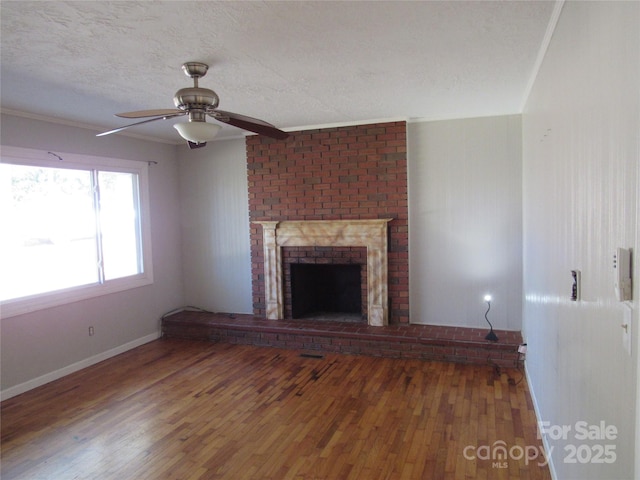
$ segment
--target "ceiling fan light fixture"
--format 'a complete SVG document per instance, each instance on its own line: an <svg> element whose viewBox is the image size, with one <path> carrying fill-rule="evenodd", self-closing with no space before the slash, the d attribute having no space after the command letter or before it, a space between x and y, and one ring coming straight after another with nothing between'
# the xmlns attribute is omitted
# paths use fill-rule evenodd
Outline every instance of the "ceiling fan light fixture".
<svg viewBox="0 0 640 480"><path fill-rule="evenodd" d="M180 136L186 140L197 144L206 142L214 139L219 132L221 126L214 124L199 121L197 122L180 122L173 125L180 135Z"/></svg>

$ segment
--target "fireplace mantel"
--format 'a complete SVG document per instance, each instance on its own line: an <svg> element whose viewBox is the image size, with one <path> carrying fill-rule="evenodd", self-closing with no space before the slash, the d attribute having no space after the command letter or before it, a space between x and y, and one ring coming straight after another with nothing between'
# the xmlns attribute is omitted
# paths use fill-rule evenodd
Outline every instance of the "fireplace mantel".
<svg viewBox="0 0 640 480"><path fill-rule="evenodd" d="M334 220L286 221L253 221L263 227L264 268L266 315L268 319L280 320L284 318L284 307L282 273L282 247L287 246L303 247L308 246L331 247L367 247L367 290L368 324L374 326L383 326L388 324L387 224L393 219L368 219L364 220Z"/></svg>

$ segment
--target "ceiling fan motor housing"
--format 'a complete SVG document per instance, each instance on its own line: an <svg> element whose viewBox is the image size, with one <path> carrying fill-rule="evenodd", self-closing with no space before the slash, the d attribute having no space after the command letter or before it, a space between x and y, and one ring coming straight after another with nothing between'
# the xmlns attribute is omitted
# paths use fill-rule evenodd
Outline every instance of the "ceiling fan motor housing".
<svg viewBox="0 0 640 480"><path fill-rule="evenodd" d="M183 110L198 109L215 109L219 103L219 97L214 91L209 89L196 87L189 87L178 90L174 96L174 103L176 107Z"/></svg>

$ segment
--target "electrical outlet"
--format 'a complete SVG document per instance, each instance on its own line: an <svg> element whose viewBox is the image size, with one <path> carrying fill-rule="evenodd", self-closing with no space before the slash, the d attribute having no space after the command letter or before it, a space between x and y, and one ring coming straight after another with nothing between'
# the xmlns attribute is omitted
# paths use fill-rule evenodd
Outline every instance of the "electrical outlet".
<svg viewBox="0 0 640 480"><path fill-rule="evenodd" d="M93 336L95 332L93 326L90 326L89 329L89 336Z"/></svg>

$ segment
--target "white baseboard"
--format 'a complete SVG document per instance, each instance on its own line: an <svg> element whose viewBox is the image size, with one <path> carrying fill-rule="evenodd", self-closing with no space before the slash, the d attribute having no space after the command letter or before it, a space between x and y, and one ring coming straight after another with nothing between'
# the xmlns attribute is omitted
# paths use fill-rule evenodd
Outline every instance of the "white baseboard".
<svg viewBox="0 0 640 480"><path fill-rule="evenodd" d="M114 348L91 357L85 359L55 371L51 372L28 381L0 391L0 401L3 401L75 372L125 352L132 349L160 338L162 332L158 331Z"/></svg>
<svg viewBox="0 0 640 480"><path fill-rule="evenodd" d="M537 422L538 426L541 424L542 420L536 396L531 383L526 363L526 361L524 366L525 376L532 401ZM557 476L551 455L551 450L546 436L542 434L542 441L545 452L546 459L548 460L548 465L550 473L552 480L558 480Z"/></svg>

